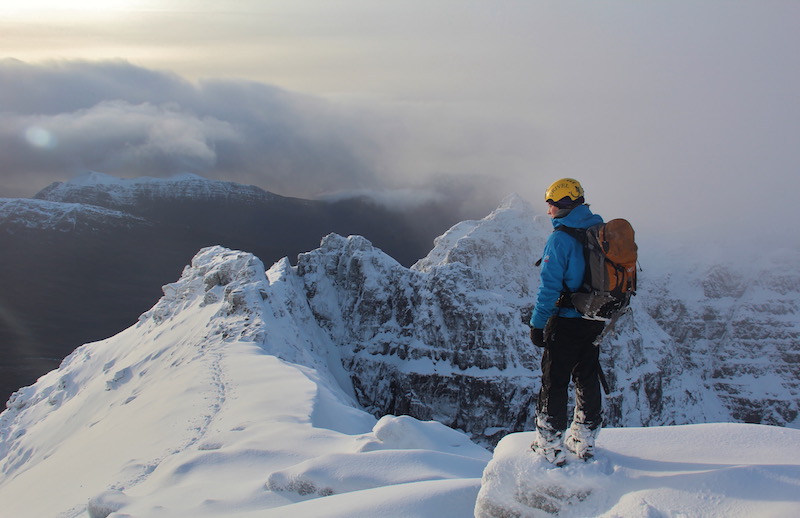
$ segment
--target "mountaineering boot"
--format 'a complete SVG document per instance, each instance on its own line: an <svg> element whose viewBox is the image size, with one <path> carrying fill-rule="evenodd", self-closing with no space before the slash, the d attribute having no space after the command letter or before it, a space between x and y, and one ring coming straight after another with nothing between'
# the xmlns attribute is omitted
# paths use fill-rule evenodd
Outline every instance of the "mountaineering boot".
<svg viewBox="0 0 800 518"><path fill-rule="evenodd" d="M595 439L599 432L599 428L593 430L583 424L573 422L564 441L566 448L574 454L580 459L586 461L594 457L594 453Z"/></svg>
<svg viewBox="0 0 800 518"><path fill-rule="evenodd" d="M535 434L535 438L531 445L531 449L536 453L544 458L553 465L559 467L563 466L566 462L566 454L564 450L564 446L562 440L562 432L551 431L537 427Z"/></svg>

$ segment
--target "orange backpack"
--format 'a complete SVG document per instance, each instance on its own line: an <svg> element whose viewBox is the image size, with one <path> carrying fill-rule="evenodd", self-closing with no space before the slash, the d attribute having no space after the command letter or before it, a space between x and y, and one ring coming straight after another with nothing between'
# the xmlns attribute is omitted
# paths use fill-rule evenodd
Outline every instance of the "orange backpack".
<svg viewBox="0 0 800 518"><path fill-rule="evenodd" d="M565 231L574 237L583 245L586 264L586 270L583 284L579 290L569 294L572 306L587 318L602 320L611 319L627 307L636 291L636 282L638 251L634 238L634 230L628 221L623 219L614 219L607 222L594 225L586 229L578 229L561 226L555 230Z"/></svg>

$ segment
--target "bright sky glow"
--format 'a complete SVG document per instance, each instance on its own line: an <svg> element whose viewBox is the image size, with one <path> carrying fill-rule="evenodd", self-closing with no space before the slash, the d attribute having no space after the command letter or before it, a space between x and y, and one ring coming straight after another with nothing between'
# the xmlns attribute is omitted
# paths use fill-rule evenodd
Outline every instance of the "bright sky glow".
<svg viewBox="0 0 800 518"><path fill-rule="evenodd" d="M121 11L134 9L151 2L139 0L94 0L72 1L66 2L59 0L26 0L23 2L5 2L4 5L0 5L0 14L33 13L41 14L50 11Z"/></svg>

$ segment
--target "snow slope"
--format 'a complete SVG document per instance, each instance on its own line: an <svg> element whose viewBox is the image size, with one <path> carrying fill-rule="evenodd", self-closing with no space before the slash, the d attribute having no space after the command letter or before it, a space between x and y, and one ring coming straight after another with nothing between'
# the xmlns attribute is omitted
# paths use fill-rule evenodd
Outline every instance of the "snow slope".
<svg viewBox="0 0 800 518"><path fill-rule="evenodd" d="M86 516L88 499L93 516L104 514L97 509L123 507L133 516L239 516L251 510L280 507L325 495L371 490L390 484L421 485L415 490L437 501L443 492L461 494L466 486L476 491L480 474L490 454L459 433L434 422L424 423L405 417L386 417L379 421L359 409L346 389L339 387L325 354L334 352L308 321L300 324L309 334L302 338L284 318L299 318L286 312L279 292L290 289L279 275L270 283L260 262L253 255L212 248L200 252L179 282L166 286L164 298L133 327L112 338L80 347L57 369L14 395L0 418L1 499L4 513L13 516ZM435 491L424 486L425 481L437 482ZM280 302L272 307L270 297Z"/></svg>
<svg viewBox="0 0 800 518"><path fill-rule="evenodd" d="M800 514L800 431L761 425L731 424L702 424L681 426L603 430L598 441L599 453L592 461L585 463L572 457L564 468L556 468L527 451L534 433L509 434L499 443L492 460L484 472L483 485L476 500L475 518L500 518L507 517L532 518L537 516L631 518L676 517L791 517Z"/></svg>
<svg viewBox="0 0 800 518"><path fill-rule="evenodd" d="M562 471L549 470L528 452L529 433L508 434L493 454L470 441L467 435L434 421L422 421L406 416L373 417L360 409L329 333L321 328L302 293L306 288L286 260L265 271L262 263L250 254L214 247L202 250L177 282L164 287L164 297L132 327L112 338L80 347L58 368L15 394L0 417L0 499L3 516L104 517L375 517L469 517L477 507L480 516L536 516L523 508L524 514L486 514L486 509L518 509L521 492L510 489L522 483L525 491L558 481L585 480L573 510L567 492L557 499L561 515L642 516L786 516L800 510L800 431L762 426L723 424L647 429L610 429L600 434L598 462L587 465L570 464Z"/></svg>

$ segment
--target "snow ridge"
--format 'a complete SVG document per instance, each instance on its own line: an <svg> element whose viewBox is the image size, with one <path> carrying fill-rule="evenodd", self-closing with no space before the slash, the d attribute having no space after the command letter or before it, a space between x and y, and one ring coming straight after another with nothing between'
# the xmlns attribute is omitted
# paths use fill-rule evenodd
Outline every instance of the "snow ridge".
<svg viewBox="0 0 800 518"><path fill-rule="evenodd" d="M15 515L60 516L103 516L123 508L132 515L164 513L162 504L180 494L186 500L165 515L195 515L190 509L217 494L230 498L231 487L220 483L219 470L226 467L237 474L229 479L237 489L244 485L248 494L259 493L258 509L276 507L318 496L366 490L382 485L465 479L473 489L490 454L463 435L437 423L421 423L409 417L384 416L380 421L359 409L349 387L341 388L341 363L334 348L309 321L310 309L301 301L293 308L284 297L295 297L298 288L286 261L265 272L263 264L251 254L213 247L200 251L177 282L164 287L164 297L131 328L107 340L81 346L56 369L13 395L0 417L0 492L5 512ZM372 477L374 461L392 466L383 479ZM50 487L49 499L37 498L30 488ZM214 471L214 477L195 476L187 488L186 475ZM398 454L391 451L423 449L426 454ZM75 472L65 477L64 468ZM213 503L207 511L215 515Z"/></svg>

